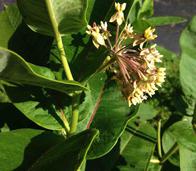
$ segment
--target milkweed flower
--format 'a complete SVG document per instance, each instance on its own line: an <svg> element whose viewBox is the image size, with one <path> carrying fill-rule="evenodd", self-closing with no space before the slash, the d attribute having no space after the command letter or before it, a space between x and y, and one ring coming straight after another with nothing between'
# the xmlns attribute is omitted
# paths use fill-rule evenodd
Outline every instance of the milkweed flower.
<svg viewBox="0 0 196 171"><path fill-rule="evenodd" d="M89 29L85 32L88 34L92 36L93 38L93 43L97 49L98 48L99 48L100 45L105 46L105 41L103 36L100 32L100 30L99 26L96 25L96 23L94 23L92 28L89 24L87 27Z"/></svg>
<svg viewBox="0 0 196 171"><path fill-rule="evenodd" d="M154 27L153 29L150 27L146 29L144 33L144 38L145 36L146 40L153 40L158 37L156 36L158 35L153 34L155 31Z"/></svg>
<svg viewBox="0 0 196 171"><path fill-rule="evenodd" d="M158 66L157 64L162 62L163 57L156 48L156 44L149 46L144 46L146 42L156 39L155 29L150 27L145 30L143 34L134 33L134 29L129 23L125 23L123 28L120 33L120 26L124 21L124 11L126 7L126 3L121 4L119 3L115 3L115 7L117 11L111 18L110 22L116 21L117 28L116 30L114 43L109 39L112 35L108 29L108 25L106 21L105 22L101 21L99 26L94 22L92 27L88 25L87 28L87 34L91 35L93 43L97 49L101 46L105 46L110 52L108 57L104 62L102 67L112 73L114 78L120 86L123 96L127 99L129 106L134 105L141 103L149 97L153 96L155 93L165 80L166 74L166 69Z"/></svg>
<svg viewBox="0 0 196 171"><path fill-rule="evenodd" d="M120 4L121 3L116 3L115 1L115 9L118 11L111 17L109 22L113 22L116 21L118 25L121 25L123 23L124 19L124 15L123 11L124 11L126 7L126 3Z"/></svg>

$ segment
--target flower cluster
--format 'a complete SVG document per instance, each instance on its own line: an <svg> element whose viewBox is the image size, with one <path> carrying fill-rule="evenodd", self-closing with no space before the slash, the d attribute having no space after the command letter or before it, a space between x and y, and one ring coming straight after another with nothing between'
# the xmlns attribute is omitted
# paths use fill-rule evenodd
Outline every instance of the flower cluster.
<svg viewBox="0 0 196 171"><path fill-rule="evenodd" d="M144 46L145 43L155 39L158 36L154 34L155 31L156 30L150 27L145 30L143 34L139 34L135 33L133 28L129 23L125 23L123 28L120 33L120 28L124 21L124 11L126 7L126 3L121 4L119 3L115 3L116 12L111 18L109 22L116 22L116 32L114 40L111 41L112 35L108 30L108 26L107 22L102 22L101 20L100 26L93 22L93 26L88 25L87 28L88 28L87 33L92 36L92 41L96 48L103 46L110 50L108 66L106 65L108 70L114 73L114 77L118 82L121 86L121 90L123 94L126 98L129 104L129 106L133 104L135 105L147 99L147 97L154 95L156 90L161 86L165 79L165 68L158 67L156 63L160 63L163 56L160 54L156 48L156 44L152 45L149 47Z"/></svg>

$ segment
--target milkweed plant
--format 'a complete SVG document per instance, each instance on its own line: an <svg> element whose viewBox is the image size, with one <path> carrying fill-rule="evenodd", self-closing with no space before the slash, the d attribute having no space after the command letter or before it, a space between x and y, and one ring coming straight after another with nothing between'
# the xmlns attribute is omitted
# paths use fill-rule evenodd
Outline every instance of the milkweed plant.
<svg viewBox="0 0 196 171"><path fill-rule="evenodd" d="M196 149L195 124L195 103L196 95L195 70L196 64L195 60L196 20L195 16L189 22L184 18L176 16L153 16L153 0L120 0L115 2L102 0L17 0L11 3L6 1L0 2L0 154L0 171L10 171L15 170L28 171L111 171L118 170L137 171L144 170L149 171L172 170L179 169L183 171L190 171L195 170ZM179 42L181 50L180 55L165 48L157 43L158 32L156 28L165 25L174 26L179 23L183 23L188 26L182 31Z"/></svg>

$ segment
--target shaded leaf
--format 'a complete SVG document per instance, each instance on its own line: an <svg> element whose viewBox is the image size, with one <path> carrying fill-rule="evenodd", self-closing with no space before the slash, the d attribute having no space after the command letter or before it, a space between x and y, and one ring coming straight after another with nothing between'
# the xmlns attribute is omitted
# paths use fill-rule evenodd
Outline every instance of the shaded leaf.
<svg viewBox="0 0 196 171"><path fill-rule="evenodd" d="M55 95L50 94L46 91L38 87L28 86L8 86L4 85L4 88L9 99L19 111L23 113L26 117L38 125L44 128L52 130L61 130L65 127L61 119L63 113L61 111L60 105L58 99ZM65 106L64 110L66 111L67 108ZM62 98L65 96L61 96Z"/></svg>
<svg viewBox="0 0 196 171"><path fill-rule="evenodd" d="M23 170L27 170L37 159L38 158L50 148L58 143L62 141L63 138L50 132L46 132L41 130L25 129L19 129L13 131L0 133L0 168L1 171L8 171L16 169L16 171Z"/></svg>
<svg viewBox="0 0 196 171"><path fill-rule="evenodd" d="M119 170L117 171L126 170L128 171L133 170L153 170L153 168L159 168L159 164L150 164L150 160L155 148L155 142L156 133L154 129L148 124L143 123L139 126L136 126L132 120L128 125L126 129L123 133L121 137L118 142L110 152L100 158L99 158L92 160L87 161L87 171L92 171L90 170L97 171L110 171L110 170L114 171Z"/></svg>
<svg viewBox="0 0 196 171"><path fill-rule="evenodd" d="M87 130L71 137L67 139L63 142L55 146L49 150L44 154L33 164L31 168L29 168L29 171L41 171L45 170L50 171L56 170L61 171L67 170L65 171L76 171L81 167L84 160L91 145L98 133L98 131L94 129L90 130Z"/></svg>
<svg viewBox="0 0 196 171"><path fill-rule="evenodd" d="M86 25L85 16L85 14L87 6L87 0L76 0L72 1L68 0L61 1L63 0L53 0L51 1L52 5L52 8L54 12L55 18L57 22L59 31L62 35L79 31L80 29ZM51 23L45 1L23 0L17 0L18 6L22 15L23 16L25 21L31 29L39 33L52 36L54 35L53 29Z"/></svg>
<svg viewBox="0 0 196 171"><path fill-rule="evenodd" d="M181 121L177 122L171 126L164 132L163 139L163 148L165 152L165 153L173 146L176 141L178 144L181 148L185 148L193 152L196 152L196 137L194 131L190 122L188 121ZM172 155L169 160L170 160L170 162L177 166L179 166L180 162L179 161L179 153L177 152Z"/></svg>
<svg viewBox="0 0 196 171"><path fill-rule="evenodd" d="M53 40L53 38L48 36L42 35L32 31L23 21L17 28L16 30L9 40L8 46L8 50L9 49L13 51L23 57L24 60L33 64L43 66L47 66L48 62L49 55L51 47Z"/></svg>
<svg viewBox="0 0 196 171"><path fill-rule="evenodd" d="M39 130L27 129L20 129L10 132L0 133L0 153L1 151L0 160L0 167L1 171L20 170L35 170L37 171L42 170L46 170L51 171L56 170L76 171L81 165L84 159L91 144L98 132L97 130L88 130L64 140L63 137L56 135L52 133Z"/></svg>
<svg viewBox="0 0 196 171"><path fill-rule="evenodd" d="M4 83L1 79L0 81L0 103L9 103L10 101L3 86L3 82Z"/></svg>
<svg viewBox="0 0 196 171"><path fill-rule="evenodd" d="M121 146L120 150L121 158L118 165L116 167L123 171L126 170L135 170L139 171L148 170L148 167L150 163L150 160L154 152L155 145L156 139L155 140L156 134L156 133L153 127L148 124L142 124L138 126L140 127L135 127L134 124L129 123L129 124L126 130L123 134L121 138ZM121 164L120 161L124 161Z"/></svg>
<svg viewBox="0 0 196 171"><path fill-rule="evenodd" d="M136 22L135 21L137 18L139 9L141 8L141 1L139 0L133 0L131 6L127 15L127 19L126 20L130 23Z"/></svg>
<svg viewBox="0 0 196 171"><path fill-rule="evenodd" d="M0 46L3 47L8 47L8 42L10 38L13 34L17 27L21 22L21 16L19 11L16 5L15 4L11 4L13 5L5 6L3 11L1 12L0 13L0 34L1 32L0 41Z"/></svg>

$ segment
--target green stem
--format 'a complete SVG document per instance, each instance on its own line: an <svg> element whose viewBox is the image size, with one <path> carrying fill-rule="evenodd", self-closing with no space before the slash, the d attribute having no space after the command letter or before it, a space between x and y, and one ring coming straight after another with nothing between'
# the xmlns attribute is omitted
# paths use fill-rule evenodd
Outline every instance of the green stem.
<svg viewBox="0 0 196 171"><path fill-rule="evenodd" d="M64 124L64 127L66 134L69 134L70 128L69 123L64 113L63 109L60 109L61 117L62 120Z"/></svg>
<svg viewBox="0 0 196 171"><path fill-rule="evenodd" d="M75 96L74 98L73 96L72 109L72 118L70 130L70 134L72 134L76 132L78 123L79 112L78 107L78 101L80 96Z"/></svg>
<svg viewBox="0 0 196 171"><path fill-rule="evenodd" d="M160 164L162 164L170 158L178 149L178 145L179 144L175 143L168 152L164 155L160 161Z"/></svg>
<svg viewBox="0 0 196 171"><path fill-rule="evenodd" d="M74 80L68 63L65 52L63 44L61 35L58 29L58 24L56 20L54 12L52 6L51 0L45 0L45 1L49 15L50 19L53 29L57 43L57 45L61 59L64 69L66 75L68 80Z"/></svg>
<svg viewBox="0 0 196 171"><path fill-rule="evenodd" d="M161 138L161 118L158 122L157 131L157 139L158 153L160 158L162 158L162 151Z"/></svg>

